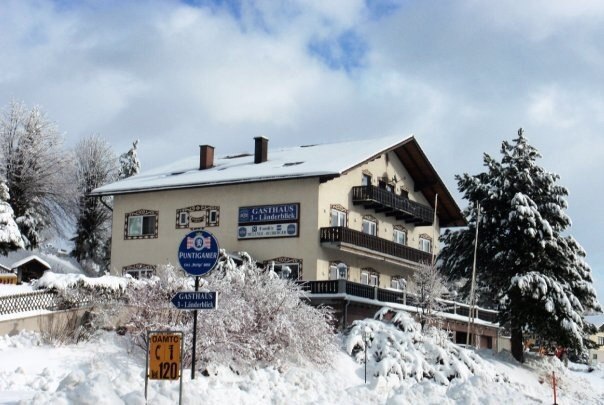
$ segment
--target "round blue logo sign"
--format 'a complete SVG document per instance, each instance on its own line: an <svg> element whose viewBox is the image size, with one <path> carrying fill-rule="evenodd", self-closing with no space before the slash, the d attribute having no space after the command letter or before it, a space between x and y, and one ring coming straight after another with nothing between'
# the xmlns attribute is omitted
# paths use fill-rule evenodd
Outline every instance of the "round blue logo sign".
<svg viewBox="0 0 604 405"><path fill-rule="evenodd" d="M184 237L179 246L178 253L178 259L181 266L188 274L195 276L199 276L207 274L213 269L217 262L219 254L219 247L218 242L214 235L206 231L198 230L189 233Z"/></svg>

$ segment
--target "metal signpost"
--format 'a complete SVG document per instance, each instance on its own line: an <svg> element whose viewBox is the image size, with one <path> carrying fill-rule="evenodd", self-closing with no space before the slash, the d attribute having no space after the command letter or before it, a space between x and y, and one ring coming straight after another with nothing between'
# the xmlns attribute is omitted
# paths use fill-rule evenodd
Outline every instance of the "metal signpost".
<svg viewBox="0 0 604 405"><path fill-rule="evenodd" d="M178 259L181 266L187 273L195 277L195 292L180 292L172 298L172 302L177 308L184 309L191 309L194 311L193 326L192 358L191 379L195 379L195 373L197 322L198 309L214 309L207 306L210 305L216 306L216 292L199 292L199 277L208 274L215 266L218 260L219 252L219 247L218 242L214 235L209 232L202 230L198 230L189 233L183 238L179 246L178 253ZM184 308L179 307L179 305L185 306L190 304L190 307ZM213 293L213 299L209 299Z"/></svg>
<svg viewBox="0 0 604 405"><path fill-rule="evenodd" d="M179 399L179 405L182 400L182 361L183 333L179 331L147 331L147 346L148 348L146 356L145 393L145 398L147 401L147 396L148 380L180 380Z"/></svg>

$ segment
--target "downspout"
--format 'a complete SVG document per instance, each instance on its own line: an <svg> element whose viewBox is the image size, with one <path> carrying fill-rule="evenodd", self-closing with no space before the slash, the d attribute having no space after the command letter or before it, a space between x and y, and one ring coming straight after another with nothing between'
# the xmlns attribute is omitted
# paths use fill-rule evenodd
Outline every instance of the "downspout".
<svg viewBox="0 0 604 405"><path fill-rule="evenodd" d="M108 209L112 212L113 212L113 211L112 207L107 204L103 199L104 196L99 196L99 199L102 204Z"/></svg>
<svg viewBox="0 0 604 405"><path fill-rule="evenodd" d="M347 326L347 318L348 307L351 301L345 298L344 300L345 302L343 314L343 319L342 332L345 331L345 330Z"/></svg>

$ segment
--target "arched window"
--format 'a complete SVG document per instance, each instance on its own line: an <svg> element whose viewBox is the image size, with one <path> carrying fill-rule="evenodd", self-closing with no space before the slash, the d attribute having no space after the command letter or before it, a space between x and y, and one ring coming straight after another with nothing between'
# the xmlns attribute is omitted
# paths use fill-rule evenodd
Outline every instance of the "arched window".
<svg viewBox="0 0 604 405"><path fill-rule="evenodd" d="M362 222L362 232L371 235L375 236L377 233L377 219L372 216L368 215L367 215L363 217Z"/></svg>
<svg viewBox="0 0 604 405"><path fill-rule="evenodd" d="M361 270L360 283L376 287L379 286L379 273L372 268L363 268Z"/></svg>
<svg viewBox="0 0 604 405"><path fill-rule="evenodd" d="M393 235L393 240L394 242L402 245L406 245L407 243L407 230L403 227L399 225L395 225L397 226L394 226Z"/></svg>
<svg viewBox="0 0 604 405"><path fill-rule="evenodd" d="M338 204L332 204L330 207L330 227L347 227L347 209L342 206Z"/></svg>
<svg viewBox="0 0 604 405"><path fill-rule="evenodd" d="M343 262L332 262L331 264L330 262L329 279L331 280L335 280L342 279L347 280L348 278L348 266Z"/></svg>

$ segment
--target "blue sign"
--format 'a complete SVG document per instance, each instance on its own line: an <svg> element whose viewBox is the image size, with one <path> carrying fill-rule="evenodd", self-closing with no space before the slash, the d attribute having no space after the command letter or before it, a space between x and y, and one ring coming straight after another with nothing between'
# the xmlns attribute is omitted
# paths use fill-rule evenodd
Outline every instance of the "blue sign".
<svg viewBox="0 0 604 405"><path fill-rule="evenodd" d="M219 247L218 242L214 235L206 231L199 230L191 232L184 237L179 246L178 253L178 259L181 266L188 274L195 276L200 276L208 273L213 269L217 262L219 254Z"/></svg>
<svg viewBox="0 0 604 405"><path fill-rule="evenodd" d="M280 222L284 223L291 222L297 222L299 219L299 203L285 203L287 204L264 205L260 206L244 207L239 207L239 225L255 223Z"/></svg>
<svg viewBox="0 0 604 405"><path fill-rule="evenodd" d="M208 309L215 309L217 306L217 291L208 292L186 291L177 293L172 297L171 301L174 306L179 309L191 310Z"/></svg>

